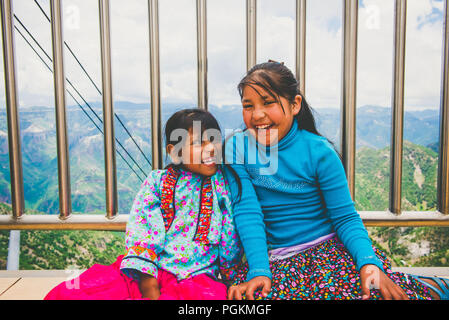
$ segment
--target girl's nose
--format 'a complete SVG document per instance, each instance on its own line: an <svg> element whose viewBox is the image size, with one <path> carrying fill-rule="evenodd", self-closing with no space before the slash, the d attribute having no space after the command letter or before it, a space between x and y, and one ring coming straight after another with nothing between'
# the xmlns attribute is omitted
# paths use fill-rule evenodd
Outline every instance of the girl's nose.
<svg viewBox="0 0 449 320"><path fill-rule="evenodd" d="M252 119L256 121L263 119L265 117L265 113L262 108L258 108L256 107L252 113Z"/></svg>
<svg viewBox="0 0 449 320"><path fill-rule="evenodd" d="M213 156L215 152L215 148L213 143L209 141L205 144L205 145L203 149L203 152L208 154L209 156Z"/></svg>

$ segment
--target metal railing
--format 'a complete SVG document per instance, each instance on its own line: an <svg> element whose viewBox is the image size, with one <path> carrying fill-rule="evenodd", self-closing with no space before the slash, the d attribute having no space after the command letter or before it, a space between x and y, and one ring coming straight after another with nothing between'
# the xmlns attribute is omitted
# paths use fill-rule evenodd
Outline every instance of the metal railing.
<svg viewBox="0 0 449 320"><path fill-rule="evenodd" d="M24 215L23 179L14 49L12 0L1 0L1 19L3 30L3 50L11 182L12 214L0 216L0 229L22 230L27 229L66 230L70 229L111 230L125 230L128 215L117 213L117 190L113 114L109 12L109 0L99 0L99 4L103 97L103 116L106 189L106 215L71 215L68 150L65 111L65 98L63 60L63 43L61 25L61 0L51 0L52 37L57 128L59 193L60 199L60 215ZM449 226L449 155L449 32L447 23L449 19L448 0L445 0L445 25L441 97L440 144L437 193L437 211L417 212L401 212L401 183L403 136L406 5L407 0L396 0L395 19L395 36L392 122L390 203L388 211L360 211L360 215L367 226ZM343 0L343 61L341 111L341 151L351 193L354 198L355 174L355 145L358 11L358 0ZM150 60L150 80L153 169L162 168L162 147L159 50L158 0L148 0ZM197 0L197 45L198 107L208 109L207 74L207 16L206 0ZM306 56L306 0L296 0L296 76L300 81L300 91L305 94ZM247 40L247 69L251 68L256 62L256 34L257 0L247 0L246 12Z"/></svg>
<svg viewBox="0 0 449 320"><path fill-rule="evenodd" d="M60 209L60 220L68 219L72 211L71 206L70 171L69 166L68 139L66 115L65 80L64 61L62 21L61 0L50 0L51 21L53 60L55 100L57 148L58 168L59 197Z"/></svg>

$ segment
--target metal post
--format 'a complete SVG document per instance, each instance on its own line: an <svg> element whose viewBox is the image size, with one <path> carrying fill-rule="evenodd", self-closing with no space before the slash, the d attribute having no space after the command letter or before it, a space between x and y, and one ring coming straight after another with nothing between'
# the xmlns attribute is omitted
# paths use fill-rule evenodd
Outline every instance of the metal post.
<svg viewBox="0 0 449 320"><path fill-rule="evenodd" d="M54 80L55 100L56 126L57 138L58 172L60 219L67 219L71 213L71 197L70 182L69 159L66 115L65 83L64 62L62 25L62 19L61 0L50 0L52 40Z"/></svg>
<svg viewBox="0 0 449 320"><path fill-rule="evenodd" d="M102 77L103 116L105 160L106 202L106 217L112 219L117 215L117 189L116 166L116 153L115 144L114 121L114 114L112 88L111 55L110 30L110 19L109 9L110 7L109 0L99 0L100 22L101 55Z"/></svg>
<svg viewBox="0 0 449 320"><path fill-rule="evenodd" d="M394 66L393 70L392 119L391 144L390 179L389 209L392 213L401 214L401 197L402 173L403 130L404 106L404 90L405 68L405 53L406 31L406 0L396 0L395 5L395 21L394 44Z"/></svg>
<svg viewBox="0 0 449 320"><path fill-rule="evenodd" d="M296 3L296 77L299 83L300 88L300 92L305 96L306 66L306 6L307 0L297 0Z"/></svg>
<svg viewBox="0 0 449 320"><path fill-rule="evenodd" d="M257 6L257 0L247 0L246 20L247 24L247 70L250 70L256 63L256 38Z"/></svg>
<svg viewBox="0 0 449 320"><path fill-rule="evenodd" d="M442 213L448 215L449 213L449 132L449 28L448 24L449 20L449 7L448 0L445 0L445 17L444 40L443 70L442 79L440 114L440 138L439 159L438 176L437 199L437 210Z"/></svg>
<svg viewBox="0 0 449 320"><path fill-rule="evenodd" d="M358 28L357 24L358 20L358 0L344 0L343 9L343 52L342 56L343 60L342 90L341 139L341 151L344 165L347 176L349 189L353 199L355 196L355 162L356 140L356 88L357 66L357 38Z"/></svg>
<svg viewBox="0 0 449 320"><path fill-rule="evenodd" d="M208 102L207 79L207 15L206 0L197 0L196 4L197 10L197 64L198 84L198 107L207 110L208 108Z"/></svg>
<svg viewBox="0 0 449 320"><path fill-rule="evenodd" d="M153 169L160 169L163 167L162 154L162 140L161 112L160 89L160 73L159 50L159 33L158 10L158 0L148 0L149 14L149 33L150 57L151 101L151 106L152 110L151 114L152 136L152 159Z"/></svg>
<svg viewBox="0 0 449 320"><path fill-rule="evenodd" d="M1 0L1 17L2 29L3 49L6 105L8 130L8 138L10 169L11 192L12 210L12 215L14 219L18 219L23 215L25 206L24 203L23 180L22 160L18 106L16 74L15 57L15 48L13 30L13 9L11 0Z"/></svg>
<svg viewBox="0 0 449 320"><path fill-rule="evenodd" d="M11 230L10 232L8 250L7 265L6 269L9 270L19 270L20 262L20 230Z"/></svg>

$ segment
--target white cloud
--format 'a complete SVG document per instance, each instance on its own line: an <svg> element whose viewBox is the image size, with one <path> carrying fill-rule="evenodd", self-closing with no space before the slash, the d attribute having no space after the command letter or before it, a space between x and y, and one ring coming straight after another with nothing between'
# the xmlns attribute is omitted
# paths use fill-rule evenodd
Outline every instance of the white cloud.
<svg viewBox="0 0 449 320"><path fill-rule="evenodd" d="M246 61L245 1L237 0L222 1L208 0L208 77L209 103L218 105L240 103L236 86L245 72ZM113 91L115 100L127 100L137 102L149 102L149 73L148 14L147 1L141 0L112 0L111 5L111 27L113 58ZM194 0L159 1L161 82L161 94L163 102L184 102L195 103L197 98L196 57L196 9ZM339 107L341 91L342 2L333 0L307 1L307 63L306 96L313 107ZM443 2L432 0L409 0L408 5L406 92L406 105L411 108L438 107L439 101L441 70L442 19L436 14L443 9ZM363 0L359 15L358 105L373 104L387 106L391 105L391 88L393 49L393 0ZM295 67L295 0L274 1L258 0L258 63L270 58L283 61L294 71ZM64 0L65 23L64 37L97 84L101 89L101 74L98 15L98 5L97 1ZM22 107L37 105L53 105L53 83L52 76L18 35L16 35L17 61L20 103ZM32 0L14 0L14 7L17 15L51 55L50 24L46 21ZM69 54L65 54L66 71L68 76L88 101L101 101L100 96ZM43 7L48 11L48 0L39 0ZM0 80L0 85L4 86L3 75ZM73 104L71 98L67 97L68 104ZM3 90L0 99L4 101Z"/></svg>
<svg viewBox="0 0 449 320"><path fill-rule="evenodd" d="M408 2L408 30L406 60L406 69L405 102L407 107L416 109L425 107L438 108L440 103L441 75L442 50L443 38L443 23L442 19L437 19L426 23L420 26L420 21L426 20L425 17L429 15L435 9L441 10L441 3L434 0L414 0Z"/></svg>
<svg viewBox="0 0 449 320"><path fill-rule="evenodd" d="M406 54L405 87L405 105L408 109L431 108L438 108L440 91L442 42L442 19L427 23L420 27L421 21L435 9L441 10L440 2L429 0L409 0L407 7ZM391 99L393 68L393 54L394 2L387 0L364 0L365 8L360 8L359 39L358 82L358 105L369 104L387 106L391 106ZM365 23L368 19L368 7L378 8L380 22L378 29L370 27Z"/></svg>

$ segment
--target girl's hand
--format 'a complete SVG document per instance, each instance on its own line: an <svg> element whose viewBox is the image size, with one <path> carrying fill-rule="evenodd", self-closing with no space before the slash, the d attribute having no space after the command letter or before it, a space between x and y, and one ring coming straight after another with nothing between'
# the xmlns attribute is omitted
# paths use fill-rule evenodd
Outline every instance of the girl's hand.
<svg viewBox="0 0 449 320"><path fill-rule="evenodd" d="M141 273L140 278L139 287L142 294L142 298L147 298L151 300L156 300L160 297L160 292L158 282L156 278L152 276Z"/></svg>
<svg viewBox="0 0 449 320"><path fill-rule="evenodd" d="M267 277L263 276L259 276L254 278L247 282L245 282L235 286L231 286L228 291L228 300L242 300L242 294L245 293L247 300L254 300L254 291L262 287L262 296L265 297L268 295L271 290L271 280Z"/></svg>
<svg viewBox="0 0 449 320"><path fill-rule="evenodd" d="M369 264L362 267L360 271L362 291L362 300L367 300L370 296L370 287L375 288L379 290L383 299L386 300L409 300L409 299L405 292L388 277L384 272L374 265Z"/></svg>

